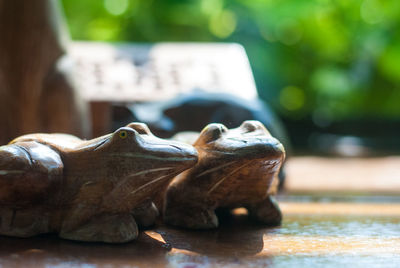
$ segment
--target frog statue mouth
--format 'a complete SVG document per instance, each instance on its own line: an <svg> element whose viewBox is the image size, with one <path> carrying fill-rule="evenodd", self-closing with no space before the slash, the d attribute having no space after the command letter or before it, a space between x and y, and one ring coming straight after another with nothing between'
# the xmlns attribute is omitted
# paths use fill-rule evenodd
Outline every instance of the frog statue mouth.
<svg viewBox="0 0 400 268"><path fill-rule="evenodd" d="M283 145L276 139L272 137L245 137L245 136L240 139L233 137L229 137L221 142L217 142L212 150L213 153L219 155L226 155L227 158L233 158L253 160L260 159L279 159L285 156L285 151Z"/></svg>
<svg viewBox="0 0 400 268"><path fill-rule="evenodd" d="M155 190L160 191L177 175L183 171L195 165L198 159L196 150L192 146L180 143L168 141L164 141L160 139L152 139L145 141L144 150L139 152L128 152L122 155L128 159L132 159L134 161L139 158L145 167L139 169L142 171L134 172L129 175L130 179L136 178L139 183L138 187L134 187L130 193L130 195L143 196L151 195L151 191Z"/></svg>
<svg viewBox="0 0 400 268"><path fill-rule="evenodd" d="M130 161L136 166L126 177L130 179L136 179L141 184L138 188L133 190L132 193L137 193L142 189L158 183L172 178L183 171L195 165L198 159L197 152L192 146L186 144L164 140L154 137L145 137L141 142L140 150L118 153L118 157L123 157L125 161Z"/></svg>

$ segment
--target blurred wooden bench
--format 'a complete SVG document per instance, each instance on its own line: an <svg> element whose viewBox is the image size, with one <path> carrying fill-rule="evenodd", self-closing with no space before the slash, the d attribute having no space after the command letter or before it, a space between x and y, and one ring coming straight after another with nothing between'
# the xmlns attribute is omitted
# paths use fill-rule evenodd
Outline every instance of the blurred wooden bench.
<svg viewBox="0 0 400 268"><path fill-rule="evenodd" d="M93 135L97 136L110 131L110 109L112 103L126 103L167 100L181 93L185 93L198 89L213 92L225 92L248 99L257 98L257 91L247 56L242 46L231 43L170 43L142 44L122 43L114 44L95 42L72 42L69 48L69 55L73 58L74 64L75 76L83 98L91 103L93 126Z"/></svg>
<svg viewBox="0 0 400 268"><path fill-rule="evenodd" d="M306 194L310 193L323 195L348 193L353 194L386 195L398 195L400 192L400 156L392 156L369 158L336 158L308 156L301 157L293 157L288 160L286 166L286 172L287 176L285 184L286 191L298 194Z"/></svg>

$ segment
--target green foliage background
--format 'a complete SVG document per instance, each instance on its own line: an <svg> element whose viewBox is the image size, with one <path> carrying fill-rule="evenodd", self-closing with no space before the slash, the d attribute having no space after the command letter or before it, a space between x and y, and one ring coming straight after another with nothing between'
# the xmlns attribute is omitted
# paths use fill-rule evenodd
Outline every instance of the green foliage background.
<svg viewBox="0 0 400 268"><path fill-rule="evenodd" d="M123 41L142 42L177 41L238 42L245 47L252 65L260 95L284 117L293 120L308 118L316 122L329 122L349 118L400 118L400 1L396 0L220 0L166 0L162 1L146 0L64 0L63 3L72 38L79 40Z"/></svg>

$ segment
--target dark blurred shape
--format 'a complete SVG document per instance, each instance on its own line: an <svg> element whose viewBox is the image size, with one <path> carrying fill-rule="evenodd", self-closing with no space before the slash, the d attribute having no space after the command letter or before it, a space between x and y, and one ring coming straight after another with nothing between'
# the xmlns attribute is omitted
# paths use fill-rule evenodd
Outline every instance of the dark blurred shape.
<svg viewBox="0 0 400 268"><path fill-rule="evenodd" d="M139 121L132 112L126 105L121 105L116 104L112 105L112 116L111 125L112 131L113 131L132 122L139 122Z"/></svg>
<svg viewBox="0 0 400 268"><path fill-rule="evenodd" d="M36 132L62 132L74 134L80 136L87 136L89 131L84 103L80 99L75 90L72 79L68 74L71 67L68 58L65 54L64 47L68 38L63 31L63 22L58 1L42 0L29 1L19 0L12 1L0 0L0 111L0 144L3 144L22 134Z"/></svg>
<svg viewBox="0 0 400 268"><path fill-rule="evenodd" d="M275 138L276 137L283 143L285 147L290 148L290 143L286 131L280 120L272 110L265 103L258 99L252 100L247 100L233 95L221 93L213 93L198 91L193 91L192 93L182 94L172 100L165 102L161 102L138 104L133 105L129 107L132 111L134 116L140 121L148 124L155 134L166 138L170 137L179 132L186 131L195 131L200 132L208 123L221 123L230 128L238 127L244 120L257 120L263 123Z"/></svg>
<svg viewBox="0 0 400 268"><path fill-rule="evenodd" d="M349 119L331 123L326 125L314 125L314 122L310 120L290 121L285 120L285 125L290 135L290 139L294 148L296 148L296 154L315 154L329 156L366 157L387 155L390 154L397 154L400 150L400 142L398 135L400 128L400 122L397 120L385 120L377 118L357 118L352 120Z"/></svg>

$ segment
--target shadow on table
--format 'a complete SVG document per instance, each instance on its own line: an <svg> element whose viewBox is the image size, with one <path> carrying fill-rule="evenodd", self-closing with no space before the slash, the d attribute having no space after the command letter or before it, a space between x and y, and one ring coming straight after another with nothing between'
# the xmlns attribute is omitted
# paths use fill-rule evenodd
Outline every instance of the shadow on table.
<svg viewBox="0 0 400 268"><path fill-rule="evenodd" d="M30 238L22 238L0 237L0 266L16 265L21 267L42 266L44 265L68 267L72 265L81 265L87 263L101 266L108 263L108 267L116 267L127 264L136 265L153 260L155 265L165 263L165 255L170 249L166 248L165 244L154 239L142 232L137 240L129 243L122 244L89 243L70 241L61 239L54 235L46 235Z"/></svg>
<svg viewBox="0 0 400 268"><path fill-rule="evenodd" d="M161 227L156 230L163 238L165 242L173 248L185 250L212 257L221 258L251 257L262 251L264 246L263 239L263 235L269 232L273 232L276 228L267 228L251 221L246 215L233 215L229 216L225 215L220 220L220 226L214 230L199 230L175 229L168 227Z"/></svg>
<svg viewBox="0 0 400 268"><path fill-rule="evenodd" d="M146 267L150 262L152 267L163 267L168 264L188 261L203 263L213 259L224 262L237 264L248 257L252 257L263 250L263 235L274 231L277 229L258 225L248 219L247 214L221 217L220 227L214 230L197 231L173 228L161 224L150 230L140 232L138 239L130 243L120 244L91 243L70 241L61 239L54 235L45 235L29 238L0 237L0 266L6 267L10 266L33 267L54 266L61 267L80 266L88 264L98 267L106 266L111 267L131 266ZM162 237L165 243L157 239L157 233ZM171 251L172 247L182 251L182 253ZM204 257L196 260L196 253ZM187 258L182 259L186 254Z"/></svg>

